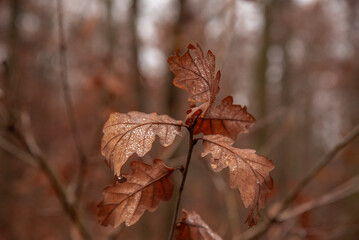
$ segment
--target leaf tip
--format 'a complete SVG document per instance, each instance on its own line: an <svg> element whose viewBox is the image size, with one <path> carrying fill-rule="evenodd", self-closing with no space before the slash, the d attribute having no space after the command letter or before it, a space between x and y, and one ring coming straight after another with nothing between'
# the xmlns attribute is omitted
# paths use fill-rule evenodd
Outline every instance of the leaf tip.
<svg viewBox="0 0 359 240"><path fill-rule="evenodd" d="M189 50L192 49L190 50L195 49L197 48L193 45L194 44L189 43L187 46L187 49Z"/></svg>

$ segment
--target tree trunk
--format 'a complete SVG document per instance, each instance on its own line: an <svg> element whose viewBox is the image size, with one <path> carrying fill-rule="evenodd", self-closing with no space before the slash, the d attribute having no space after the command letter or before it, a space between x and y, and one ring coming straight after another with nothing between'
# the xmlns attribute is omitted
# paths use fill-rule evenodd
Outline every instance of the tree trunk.
<svg viewBox="0 0 359 240"><path fill-rule="evenodd" d="M254 71L254 83L253 102L255 105L254 110L256 119L261 119L266 115L267 109L267 90L266 92L267 82L266 73L268 66L268 62L267 53L269 48L271 44L270 32L272 17L271 19L271 14L272 2L268 1L263 4L263 28L258 55ZM258 134L257 141L256 139L258 149L265 141L267 133L266 129L264 127Z"/></svg>
<svg viewBox="0 0 359 240"><path fill-rule="evenodd" d="M130 24L132 36L131 47L130 45L131 53L131 59L132 65L131 63L132 71L132 78L135 83L135 89L138 101L138 105L137 109L138 111L147 112L148 105L147 103L149 99L145 96L147 96L145 85L145 83L143 80L141 76L139 64L138 54L139 42L137 32L137 28L136 23L137 25L138 11L138 0L133 0L130 12Z"/></svg>

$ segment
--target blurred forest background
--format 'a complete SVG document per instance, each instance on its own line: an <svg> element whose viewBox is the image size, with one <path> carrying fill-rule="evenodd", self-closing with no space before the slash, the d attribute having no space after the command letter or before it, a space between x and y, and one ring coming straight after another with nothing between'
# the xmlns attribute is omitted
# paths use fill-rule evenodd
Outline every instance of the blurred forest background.
<svg viewBox="0 0 359 240"><path fill-rule="evenodd" d="M188 43L199 43L205 53L209 48L216 56L216 68L222 71L221 90L217 102L228 95L233 95L235 104L246 105L257 121L251 132L238 139L235 146L253 148L272 159L276 167L272 173L275 187L269 199L269 203L262 215L262 221L321 158L340 142L359 121L359 0L268 0L264 1L220 0L62 0L62 10L55 0L0 0L0 239L81 239L79 232L91 235L92 239L167 239L175 201L162 202L155 213L146 213L135 226L115 229L97 225L96 205L102 199L101 190L112 183L113 177L100 153L102 126L111 112L143 111L167 114L176 119L184 120L188 106L186 93L172 85L172 77L166 60L177 48L184 52ZM271 224L261 237L265 239L357 239L359 232L359 138L350 142L319 174L315 175L295 199L291 208L310 201L317 203L303 212L283 221ZM228 171L216 175L211 171L206 160L199 157L203 147L197 145L183 195L183 207L198 212L211 228L225 239L239 239L248 230L244 220L248 212L241 203L239 192L228 188ZM149 163L154 158L163 158L168 166L184 165L187 145L185 137L166 150L155 143L153 151L142 159ZM318 204L320 196L326 196L330 201ZM180 174L174 176L178 190Z"/></svg>

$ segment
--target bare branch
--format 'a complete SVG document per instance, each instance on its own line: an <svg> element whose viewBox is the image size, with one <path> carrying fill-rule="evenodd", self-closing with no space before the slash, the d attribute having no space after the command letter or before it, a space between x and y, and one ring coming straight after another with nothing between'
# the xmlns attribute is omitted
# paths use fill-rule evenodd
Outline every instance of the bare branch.
<svg viewBox="0 0 359 240"><path fill-rule="evenodd" d="M33 167L38 168L39 168L36 159L35 159L28 153L24 151L17 146L13 144L1 136L0 137L0 148L19 159L20 160L28 164Z"/></svg>
<svg viewBox="0 0 359 240"><path fill-rule="evenodd" d="M359 136L359 124L357 124L335 147L323 156L311 170L307 172L307 173L303 178L297 185L285 198L276 214L269 219L264 221L256 226L248 230L241 235L238 239L250 239L261 236L264 232L268 230L272 223L277 222L278 218L288 207L302 190L310 181L312 181L317 174L335 157L337 153L345 147L357 137Z"/></svg>
<svg viewBox="0 0 359 240"><path fill-rule="evenodd" d="M66 192L62 185L61 181L57 176L52 168L43 155L35 139L30 126L30 119L27 114L23 113L21 116L23 133L24 142L29 152L25 152L24 150L17 146L0 137L0 147L21 160L26 162L36 167L40 167L45 174L54 190L60 202L66 213L69 217L84 239L91 239L90 235L88 231L85 227L81 219L77 209L75 205L70 202Z"/></svg>
<svg viewBox="0 0 359 240"><path fill-rule="evenodd" d="M62 85L64 97L66 108L71 130L71 133L76 146L80 161L79 171L77 180L76 184L75 195L75 202L79 201L82 191L84 182L84 178L86 171L87 164L87 160L76 123L73 105L72 104L71 96L68 82L67 63L66 48L66 44L64 32L63 21L63 15L62 0L57 0L57 10L59 37L59 44L60 66L60 80Z"/></svg>
<svg viewBox="0 0 359 240"><path fill-rule="evenodd" d="M312 180L313 180L316 175L334 158L337 153L345 147L352 141L357 137L359 136L359 125L358 123L342 140L342 141L337 144L333 149L323 156L311 170L307 172L305 176L298 184L294 189L284 200L281 208L279 213L281 213L292 202L306 185Z"/></svg>
<svg viewBox="0 0 359 240"><path fill-rule="evenodd" d="M279 221L285 221L300 215L317 207L323 206L343 199L359 191L359 174L337 187L333 190L319 197L309 201L291 209L288 209L281 214L278 218Z"/></svg>

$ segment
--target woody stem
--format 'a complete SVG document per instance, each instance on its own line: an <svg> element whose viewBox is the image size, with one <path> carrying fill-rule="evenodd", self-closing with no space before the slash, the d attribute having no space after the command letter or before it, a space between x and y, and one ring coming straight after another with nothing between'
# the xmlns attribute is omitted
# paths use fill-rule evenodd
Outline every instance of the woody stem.
<svg viewBox="0 0 359 240"><path fill-rule="evenodd" d="M176 206L173 218L170 232L168 240L172 240L176 224L177 216L178 216L178 212L181 201L182 194L188 171L194 145L197 143L197 139L194 139L193 136L193 128L188 128L189 132L189 149L188 151L186 163L181 183L179 190L179 193L177 199Z"/></svg>

